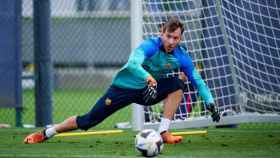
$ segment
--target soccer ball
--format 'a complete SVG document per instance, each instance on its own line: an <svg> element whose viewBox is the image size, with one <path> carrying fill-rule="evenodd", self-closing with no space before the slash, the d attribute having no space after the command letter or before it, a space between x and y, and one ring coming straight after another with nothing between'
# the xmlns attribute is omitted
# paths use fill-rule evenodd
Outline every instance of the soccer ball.
<svg viewBox="0 0 280 158"><path fill-rule="evenodd" d="M142 156L148 157L152 157L157 155L162 151L163 147L164 146L163 141L159 133L152 129L146 129L141 131L136 135L135 142L135 146L138 151L142 154Z"/></svg>

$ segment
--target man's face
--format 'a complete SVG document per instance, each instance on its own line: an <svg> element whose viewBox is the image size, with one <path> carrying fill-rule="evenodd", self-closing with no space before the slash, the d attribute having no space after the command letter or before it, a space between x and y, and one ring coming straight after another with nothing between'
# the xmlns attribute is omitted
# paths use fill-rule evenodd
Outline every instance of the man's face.
<svg viewBox="0 0 280 158"><path fill-rule="evenodd" d="M181 39L181 30L182 29L178 28L173 32L169 32L166 30L163 32L161 34L162 39L164 48L166 52L172 52L175 47L177 46Z"/></svg>

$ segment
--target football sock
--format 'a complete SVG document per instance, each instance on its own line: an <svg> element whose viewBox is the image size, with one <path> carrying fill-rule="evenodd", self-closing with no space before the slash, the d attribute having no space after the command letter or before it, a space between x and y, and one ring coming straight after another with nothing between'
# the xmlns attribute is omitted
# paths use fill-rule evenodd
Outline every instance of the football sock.
<svg viewBox="0 0 280 158"><path fill-rule="evenodd" d="M161 122L160 123L158 132L161 134L162 133L166 131L168 131L171 121L172 120L170 120L166 118L161 118Z"/></svg>
<svg viewBox="0 0 280 158"><path fill-rule="evenodd" d="M51 138L52 137L56 134L57 134L57 133L54 127L49 127L51 128L47 128L45 131L45 135L47 138Z"/></svg>

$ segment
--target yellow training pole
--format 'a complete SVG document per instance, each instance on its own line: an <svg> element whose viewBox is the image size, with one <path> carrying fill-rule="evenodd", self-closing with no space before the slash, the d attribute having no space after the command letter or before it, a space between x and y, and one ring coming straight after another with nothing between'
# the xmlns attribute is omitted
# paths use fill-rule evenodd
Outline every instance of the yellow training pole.
<svg viewBox="0 0 280 158"><path fill-rule="evenodd" d="M199 135L204 136L208 134L209 133L205 130L201 130L199 131L188 131L176 132L172 132L173 135L190 136L195 135Z"/></svg>
<svg viewBox="0 0 280 158"><path fill-rule="evenodd" d="M81 136L96 135L108 135L115 134L119 134L123 133L123 130L106 130L102 131L95 131L81 132L77 132L61 133L54 136L57 137L61 137L76 136Z"/></svg>

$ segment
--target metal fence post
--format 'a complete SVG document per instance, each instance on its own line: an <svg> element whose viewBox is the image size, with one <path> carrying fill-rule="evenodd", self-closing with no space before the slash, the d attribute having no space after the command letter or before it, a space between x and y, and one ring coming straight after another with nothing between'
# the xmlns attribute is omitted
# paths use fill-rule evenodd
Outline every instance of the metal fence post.
<svg viewBox="0 0 280 158"><path fill-rule="evenodd" d="M35 73L35 121L35 125L38 127L46 126L52 124L52 63L50 51L50 0L33 0L34 14L34 51Z"/></svg>

